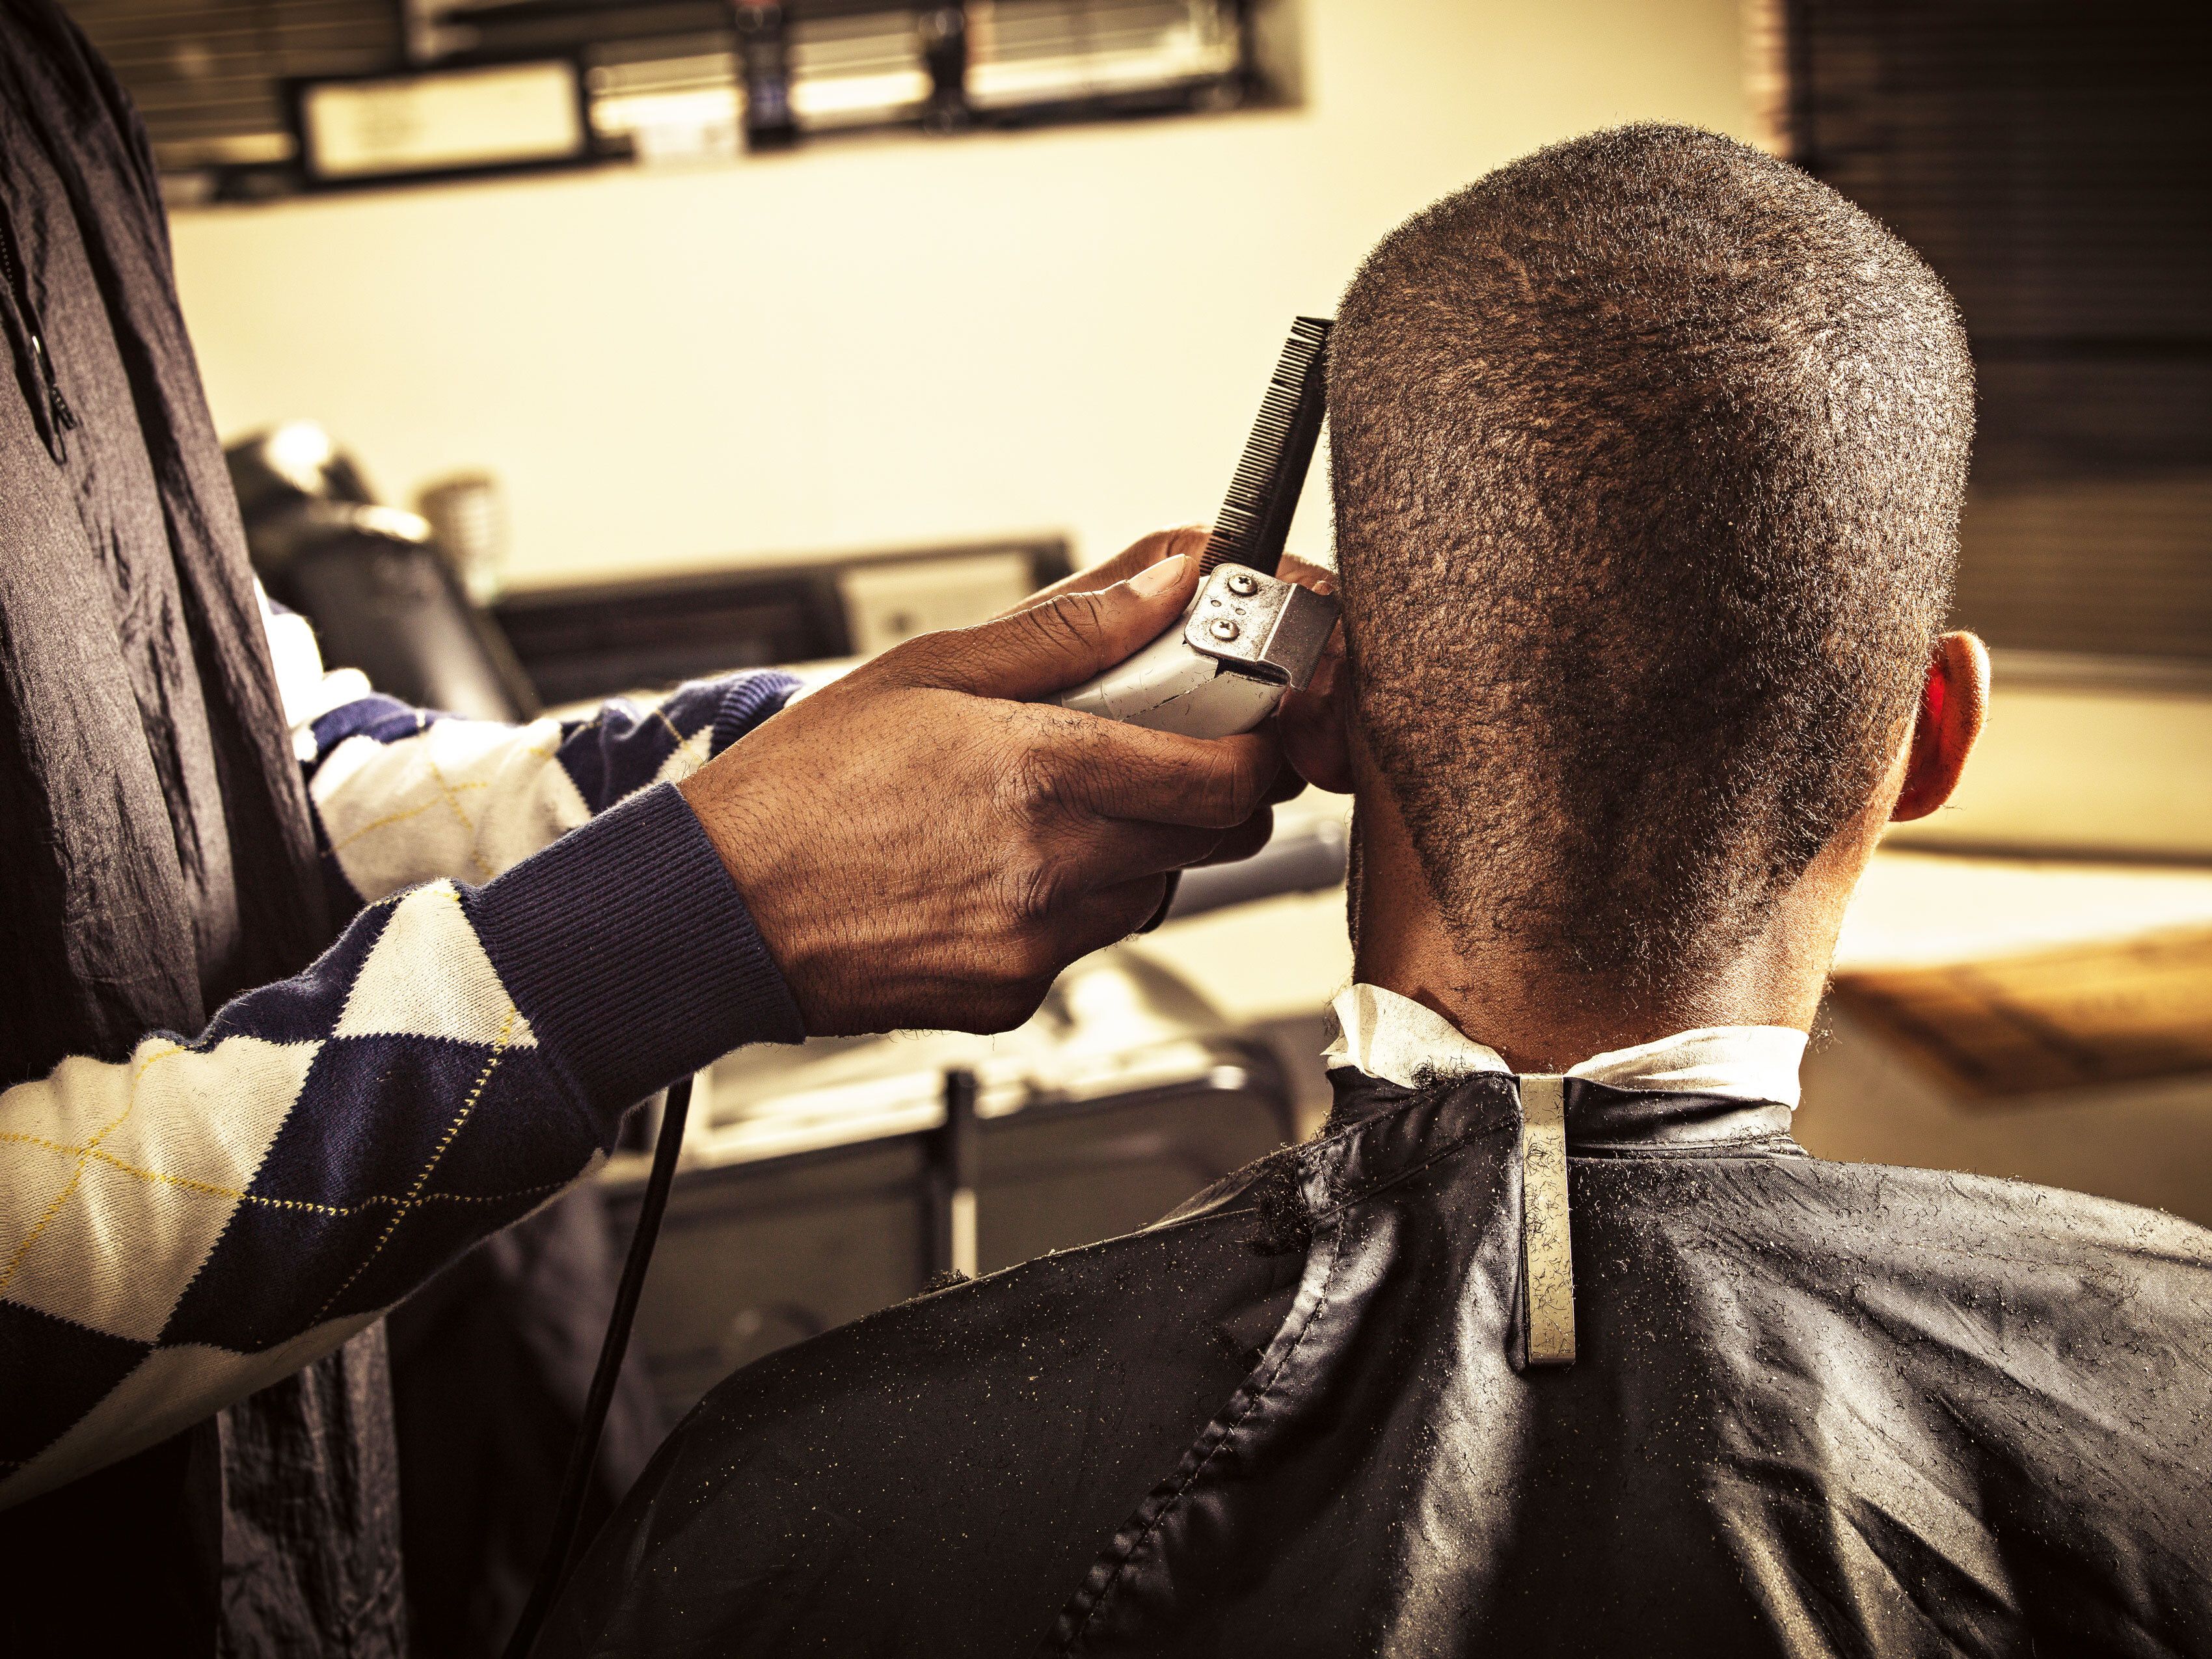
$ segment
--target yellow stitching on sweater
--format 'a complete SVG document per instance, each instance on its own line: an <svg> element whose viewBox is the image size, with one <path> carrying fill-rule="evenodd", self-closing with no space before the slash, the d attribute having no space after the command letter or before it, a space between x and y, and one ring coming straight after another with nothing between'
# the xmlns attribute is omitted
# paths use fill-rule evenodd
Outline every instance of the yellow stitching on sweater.
<svg viewBox="0 0 2212 1659"><path fill-rule="evenodd" d="M5 1271L0 1273L0 1292L3 1294L20 1269L22 1261L75 1191L81 1180L86 1161L85 1157L80 1157L64 1186L52 1201L38 1223L23 1239L8 1262Z"/></svg>
<svg viewBox="0 0 2212 1659"><path fill-rule="evenodd" d="M0 1132L0 1140L33 1146L71 1157L82 1155L88 1150L88 1146L67 1145L21 1132Z"/></svg>
<svg viewBox="0 0 2212 1659"><path fill-rule="evenodd" d="M334 855L374 831L413 817L441 804L439 800L426 800L405 810L392 813L355 830L343 840L334 843L330 850Z"/></svg>
<svg viewBox="0 0 2212 1659"><path fill-rule="evenodd" d="M171 1043L159 1048L139 1063L134 1070L132 1078L133 1097L121 1115L95 1138L95 1143L125 1118L135 1103L135 1090L137 1084L154 1064L186 1051L183 1044Z"/></svg>
<svg viewBox="0 0 2212 1659"><path fill-rule="evenodd" d="M443 1156L473 1110L505 1053L520 1012L511 1005L487 1063L460 1109L437 1145L400 1207L396 1212L366 1257L317 1312L315 1318L319 1322L375 1260L407 1214L421 1201L421 1192Z"/></svg>
<svg viewBox="0 0 2212 1659"><path fill-rule="evenodd" d="M441 780L441 787L447 792L436 799L422 801L410 807L386 815L353 830L330 848L334 856L373 831L406 821L442 805L459 811L453 797L465 791L490 788L489 780L477 780L447 785ZM477 829L464 817L462 823L472 836Z"/></svg>
<svg viewBox="0 0 2212 1659"><path fill-rule="evenodd" d="M85 1166L101 1142L129 1117L137 1100L138 1085L145 1074L158 1061L186 1051L181 1044L169 1043L149 1055L134 1068L124 1109L99 1130L78 1155L70 1179L49 1205L37 1224L21 1242L0 1274L0 1293L3 1293L18 1273L28 1252L58 1214L81 1182Z"/></svg>
<svg viewBox="0 0 2212 1659"><path fill-rule="evenodd" d="M411 1200L398 1194L368 1194L351 1206L332 1206L314 1201L278 1198L224 1187L191 1178L131 1164L101 1148L91 1146L71 1146L20 1132L0 1132L0 1141L33 1146L66 1156L84 1157L150 1183L175 1186L210 1195L276 1208L306 1211L336 1218L344 1218L380 1205L405 1206ZM425 1204L440 1201L474 1204L501 1203L538 1195L567 1184L560 1180L500 1193L478 1194L443 1192L423 1193L413 1202Z"/></svg>
<svg viewBox="0 0 2212 1659"><path fill-rule="evenodd" d="M247 1196L242 1191L222 1187L192 1178L145 1169L128 1164L102 1149L93 1148L87 1152L89 1158L147 1182L160 1185L170 1185L216 1197L236 1200Z"/></svg>
<svg viewBox="0 0 2212 1659"><path fill-rule="evenodd" d="M340 1218L359 1213L378 1205L408 1206L410 1200L395 1194L371 1194L348 1206L329 1206L313 1201L277 1198L250 1193L235 1194L244 1201L274 1208L307 1211ZM501 1203L538 1195L568 1184L559 1181L486 1195L442 1192L424 1193L412 1201L416 1206L442 1200L471 1205Z"/></svg>
<svg viewBox="0 0 2212 1659"><path fill-rule="evenodd" d="M489 881L494 874L477 845L477 825L468 818L456 798L456 788L448 782L434 756L429 754L426 746L423 757L433 781L440 790L446 804L469 837L468 851L470 859L482 879Z"/></svg>

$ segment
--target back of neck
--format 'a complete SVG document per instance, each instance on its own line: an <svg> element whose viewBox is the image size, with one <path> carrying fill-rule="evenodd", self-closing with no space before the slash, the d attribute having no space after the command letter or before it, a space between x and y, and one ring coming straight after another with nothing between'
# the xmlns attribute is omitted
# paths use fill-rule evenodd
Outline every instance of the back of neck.
<svg viewBox="0 0 2212 1659"><path fill-rule="evenodd" d="M1713 1026L1776 1025L1809 1030L1821 995L1849 889L1809 877L1780 897L1760 931L1717 969L1688 984L1654 989L1565 969L1540 945L1496 938L1473 946L1453 937L1393 810L1374 814L1362 797L1352 905L1356 977L1429 1006L1467 1036L1497 1050L1516 1072L1560 1072L1597 1054L1653 1042L1686 1030Z"/></svg>

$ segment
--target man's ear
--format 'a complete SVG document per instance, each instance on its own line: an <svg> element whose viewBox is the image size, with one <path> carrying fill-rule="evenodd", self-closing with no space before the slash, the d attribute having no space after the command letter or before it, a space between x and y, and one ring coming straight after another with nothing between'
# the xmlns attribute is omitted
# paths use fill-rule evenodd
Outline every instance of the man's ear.
<svg viewBox="0 0 2212 1659"><path fill-rule="evenodd" d="M1982 641L1969 632L1946 633L1938 641L1923 686L1905 765L1904 781L1891 815L1892 821L1903 822L1925 817L1941 808L1952 796L1985 719L1990 672L1988 652Z"/></svg>
<svg viewBox="0 0 2212 1659"><path fill-rule="evenodd" d="M1276 717L1285 756L1291 769L1315 787L1332 793L1350 793L1353 787L1348 723L1351 714L1350 677L1342 651L1340 627L1317 666L1307 690L1286 693Z"/></svg>

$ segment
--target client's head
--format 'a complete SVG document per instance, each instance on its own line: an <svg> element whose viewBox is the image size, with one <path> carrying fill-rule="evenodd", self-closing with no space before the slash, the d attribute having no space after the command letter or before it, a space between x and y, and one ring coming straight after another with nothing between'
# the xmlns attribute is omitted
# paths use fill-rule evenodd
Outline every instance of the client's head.
<svg viewBox="0 0 2212 1659"><path fill-rule="evenodd" d="M1948 608L1972 424L1972 362L1953 302L1913 252L1839 195L1787 164L1706 132L1647 125L1596 134L1528 155L1415 216L1378 245L1345 295L1333 339L1328 401L1338 555L1348 636L1352 771L1363 796L1386 790L1447 931L1462 951L1503 948L1656 994L1711 972L1762 929L1778 901L1851 825L1890 815Z"/></svg>

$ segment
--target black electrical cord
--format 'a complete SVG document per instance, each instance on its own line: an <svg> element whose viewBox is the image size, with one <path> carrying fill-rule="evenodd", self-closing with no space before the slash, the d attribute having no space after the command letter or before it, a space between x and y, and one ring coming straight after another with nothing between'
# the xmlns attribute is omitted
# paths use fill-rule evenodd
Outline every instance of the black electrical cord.
<svg viewBox="0 0 2212 1659"><path fill-rule="evenodd" d="M693 1082L688 1076L668 1087L651 1168L577 1437L568 1462L549 1542L530 1596L505 1649L503 1659L526 1659L574 1562L582 1512L590 1488L598 1448L627 1347L641 1293L670 1192L683 1142Z"/></svg>

